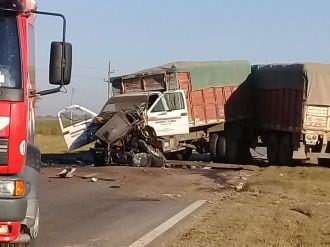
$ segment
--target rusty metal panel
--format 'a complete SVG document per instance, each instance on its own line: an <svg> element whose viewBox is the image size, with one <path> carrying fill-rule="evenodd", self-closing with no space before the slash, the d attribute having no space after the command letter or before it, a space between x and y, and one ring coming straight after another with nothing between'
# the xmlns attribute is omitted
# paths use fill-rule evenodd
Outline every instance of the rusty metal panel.
<svg viewBox="0 0 330 247"><path fill-rule="evenodd" d="M191 82L190 73L188 72L177 72L176 75L177 84L178 84L180 89L185 90L187 93L187 98L188 112L189 122L192 123L193 123L194 119L193 118L193 113L192 111L193 107L191 101L192 103L191 87L192 87Z"/></svg>
<svg viewBox="0 0 330 247"><path fill-rule="evenodd" d="M179 72L177 73L176 74L176 78L178 82L180 89L187 90L188 92L191 91L192 88L190 74L189 72Z"/></svg>
<svg viewBox="0 0 330 247"><path fill-rule="evenodd" d="M291 89L258 89L255 94L256 108L256 118L259 125L266 128L284 131L290 131L297 132L301 131L302 127L303 109L303 91L299 90Z"/></svg>
<svg viewBox="0 0 330 247"><path fill-rule="evenodd" d="M224 105L225 107L226 101L224 92L224 88L215 88L216 95L217 107L218 111L218 115L219 119L225 119L225 110Z"/></svg>
<svg viewBox="0 0 330 247"><path fill-rule="evenodd" d="M162 91L166 90L166 78L165 74L152 74L154 75L140 76L130 78L126 78L122 80L122 93L128 93L146 91Z"/></svg>
<svg viewBox="0 0 330 247"><path fill-rule="evenodd" d="M204 106L203 95L202 90L195 90L190 92L190 104L192 114L191 118L194 122L196 124L201 124L205 123L205 111Z"/></svg>
<svg viewBox="0 0 330 247"><path fill-rule="evenodd" d="M189 103L191 115L190 118L194 123L196 125L200 125L221 122L225 121L226 117L225 111L225 107L228 101L232 94L233 88L229 86L223 87L215 87L191 91L189 95ZM238 102L237 101L238 105L232 104L231 111L234 119L236 114L238 116L242 108L242 104L246 104L246 102Z"/></svg>

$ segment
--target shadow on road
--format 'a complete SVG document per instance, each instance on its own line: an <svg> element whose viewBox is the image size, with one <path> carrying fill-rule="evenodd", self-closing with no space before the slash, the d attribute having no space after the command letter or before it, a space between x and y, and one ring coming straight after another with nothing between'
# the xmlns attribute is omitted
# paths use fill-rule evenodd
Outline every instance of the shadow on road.
<svg viewBox="0 0 330 247"><path fill-rule="evenodd" d="M72 165L92 165L93 163L93 159L89 151L77 151L79 152L69 153L46 153L41 155L41 162L47 166L51 166Z"/></svg>

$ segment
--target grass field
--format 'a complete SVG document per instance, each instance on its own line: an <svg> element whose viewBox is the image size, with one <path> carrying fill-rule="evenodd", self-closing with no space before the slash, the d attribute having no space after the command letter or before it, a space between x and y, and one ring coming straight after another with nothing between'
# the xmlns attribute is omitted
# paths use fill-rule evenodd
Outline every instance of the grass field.
<svg viewBox="0 0 330 247"><path fill-rule="evenodd" d="M240 192L231 191L216 200L209 211L202 217L196 219L193 226L183 231L179 238L163 246L249 246L306 247L313 246L318 247L330 245L330 170L326 168L308 167L270 167L260 170L246 185L244 191Z"/></svg>
<svg viewBox="0 0 330 247"><path fill-rule="evenodd" d="M36 134L35 138L36 144L40 149L42 153L63 153L68 152L67 147L60 129L59 123L56 117L38 117L36 120ZM93 146L93 143L88 145L76 151L90 150L88 149Z"/></svg>
<svg viewBox="0 0 330 247"><path fill-rule="evenodd" d="M36 120L36 135L50 136L57 135L57 136L61 135L61 132L58 120L54 117L37 117Z"/></svg>
<svg viewBox="0 0 330 247"><path fill-rule="evenodd" d="M45 117L37 117L36 120L36 134L35 138L36 144L40 149L42 153L62 153L67 151L67 148L65 143L64 138L61 133L60 127L57 118Z"/></svg>
<svg viewBox="0 0 330 247"><path fill-rule="evenodd" d="M57 135L41 135L37 134L35 138L36 144L40 149L42 153L62 153L67 152L67 147L64 140L63 136Z"/></svg>

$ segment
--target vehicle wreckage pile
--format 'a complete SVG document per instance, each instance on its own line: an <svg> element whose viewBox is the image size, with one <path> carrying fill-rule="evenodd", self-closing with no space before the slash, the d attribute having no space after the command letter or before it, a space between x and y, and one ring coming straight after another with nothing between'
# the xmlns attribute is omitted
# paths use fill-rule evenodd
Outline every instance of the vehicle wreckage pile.
<svg viewBox="0 0 330 247"><path fill-rule="evenodd" d="M95 147L90 149L96 165L115 164L128 164L136 166L155 166L160 167L164 166L166 160L160 149L155 133L149 128L145 124L143 116L143 112L138 106L133 109L124 110L117 112L102 112L93 120L97 130L95 134L96 140Z"/></svg>

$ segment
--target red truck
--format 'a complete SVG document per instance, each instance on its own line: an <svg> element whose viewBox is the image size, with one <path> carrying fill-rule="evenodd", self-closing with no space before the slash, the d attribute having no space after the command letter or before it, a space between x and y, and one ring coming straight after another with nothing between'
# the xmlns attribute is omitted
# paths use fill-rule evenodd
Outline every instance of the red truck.
<svg viewBox="0 0 330 247"><path fill-rule="evenodd" d="M0 0L0 246L28 246L32 239L36 239L39 228L39 203L38 199L40 167L41 165L39 149L34 144L34 105L37 96L59 92L62 87L70 83L71 69L71 44L65 42L65 19L61 14L37 11L35 0ZM37 14L56 16L63 18L63 37L61 42L52 42L51 46L49 79L51 84L58 85L58 87L38 92L36 91L35 70L35 46L34 41L35 19Z"/></svg>

